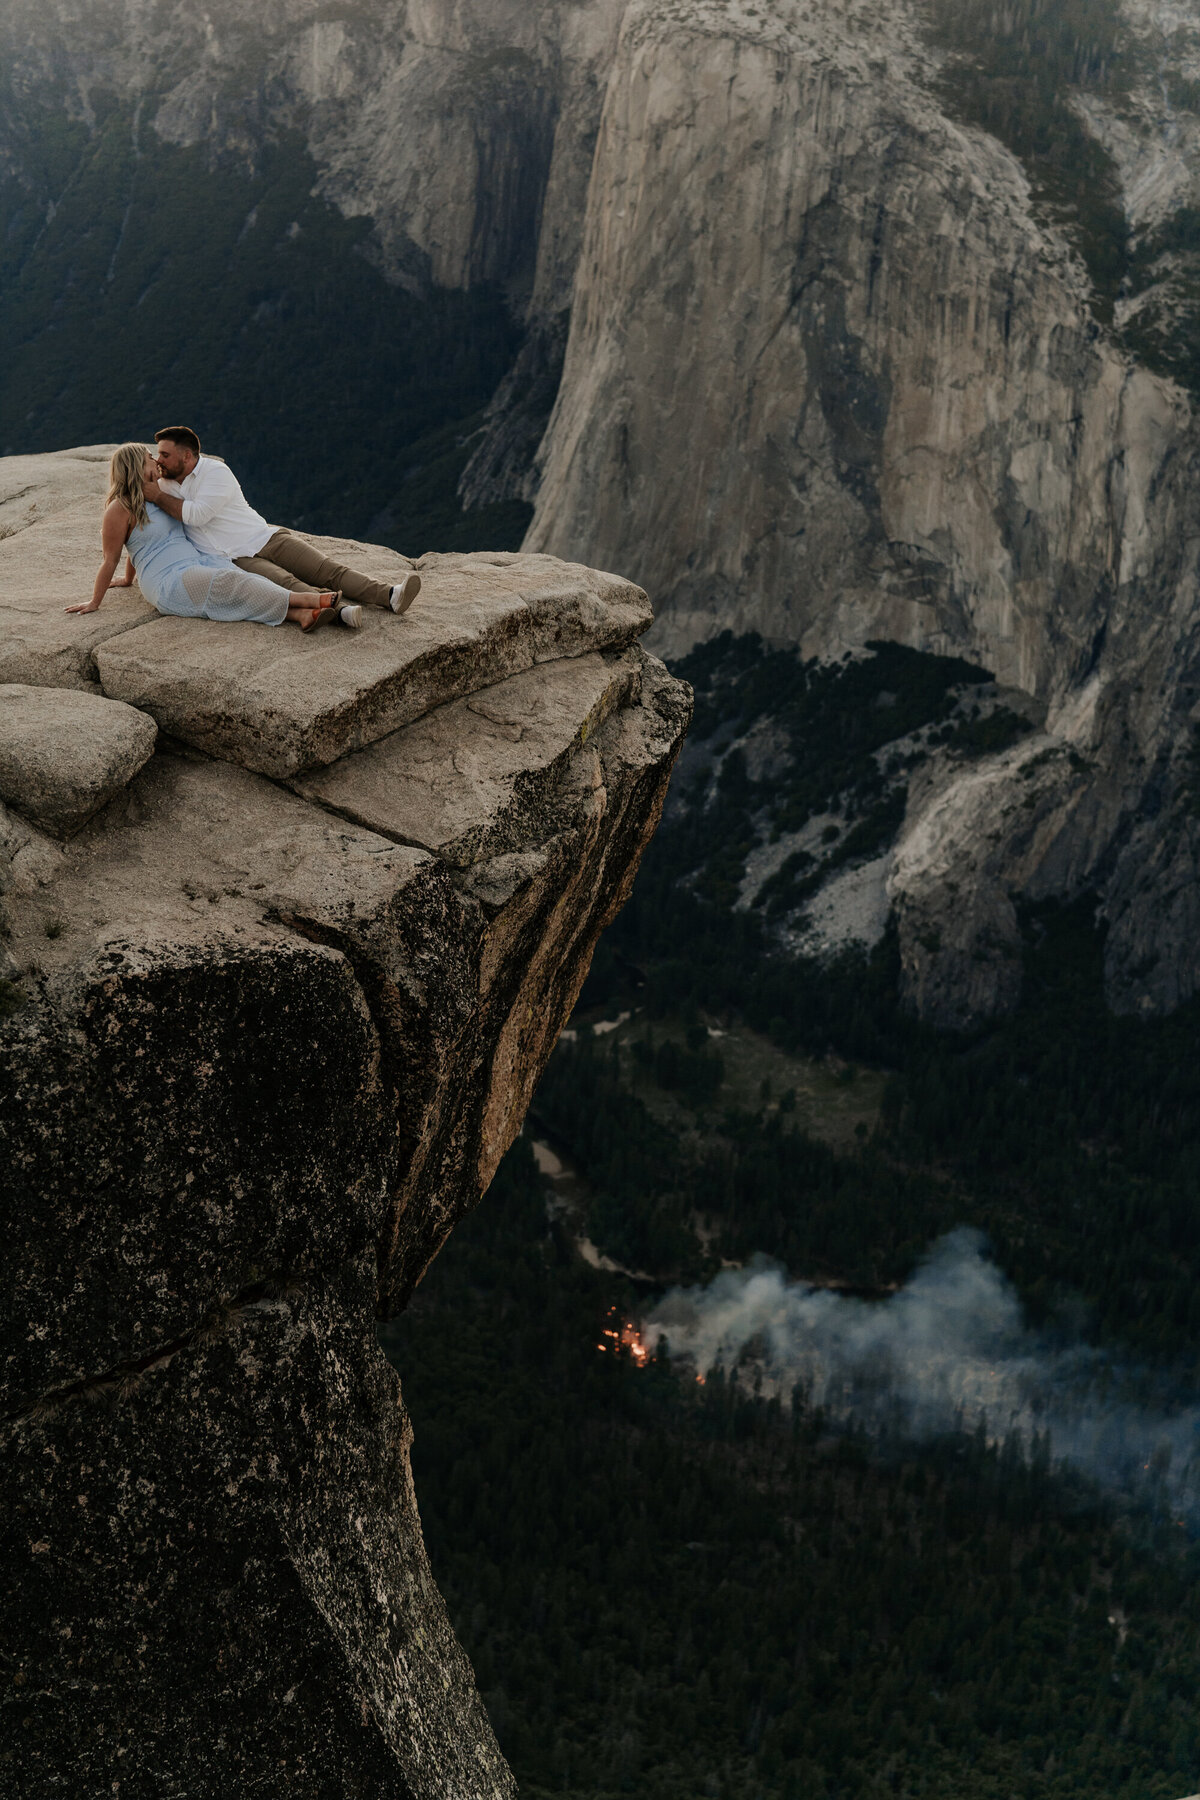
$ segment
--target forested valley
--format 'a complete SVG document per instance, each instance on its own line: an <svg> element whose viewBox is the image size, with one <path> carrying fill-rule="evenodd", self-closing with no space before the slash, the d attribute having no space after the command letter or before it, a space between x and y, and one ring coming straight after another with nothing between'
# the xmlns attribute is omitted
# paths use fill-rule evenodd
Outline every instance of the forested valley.
<svg viewBox="0 0 1200 1800"><path fill-rule="evenodd" d="M1013 1018L966 1039L936 1037L899 1008L894 937L826 957L798 953L806 907L830 872L876 855L897 828L909 773L928 754L973 757L1027 728L979 669L886 646L829 668L726 635L681 664L697 691L697 723L664 820L627 907L603 941L577 1013L542 1082L529 1123L477 1214L457 1231L405 1315L384 1332L415 1421L415 1475L434 1569L524 1792L542 1796L818 1800L876 1795L1177 1800L1200 1785L1196 1518L1180 1518L1154 1491L1118 1501L1018 1434L978 1425L915 1439L824 1415L805 1395L762 1391L754 1357L699 1384L694 1371L614 1347L605 1326L642 1318L664 1288L766 1252L796 1278L883 1298L952 1227L980 1227L1038 1331L1106 1347L1168 1373L1180 1397L1195 1392L1200 1122L1200 1006L1153 1023L1112 1017L1101 997L1101 930L1088 903L1028 915L1025 997ZM757 844L828 817L813 854L782 865L747 905L744 869ZM791 753L756 781L741 747L764 718ZM548 1184L532 1145L548 1147L571 1181Z"/></svg>

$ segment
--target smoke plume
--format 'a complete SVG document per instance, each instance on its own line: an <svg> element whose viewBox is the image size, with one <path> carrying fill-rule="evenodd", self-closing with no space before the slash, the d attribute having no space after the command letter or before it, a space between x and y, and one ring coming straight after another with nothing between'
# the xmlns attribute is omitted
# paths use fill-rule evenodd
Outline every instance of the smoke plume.
<svg viewBox="0 0 1200 1800"><path fill-rule="evenodd" d="M1192 1396L1164 1395L1162 1380L1086 1345L1054 1346L1026 1327L1017 1295L999 1268L987 1258L982 1234L962 1228L939 1240L907 1285L883 1302L869 1302L797 1283L764 1259L720 1274L705 1288L673 1289L655 1309L642 1327L648 1343L665 1337L671 1357L686 1360L706 1377L719 1366L730 1372L747 1355L774 1391L797 1389L832 1420L921 1436L982 1427L993 1442L1019 1433L1027 1450L1039 1439L1054 1463L1077 1469L1112 1491L1156 1499L1176 1512L1200 1521L1200 1407Z"/></svg>

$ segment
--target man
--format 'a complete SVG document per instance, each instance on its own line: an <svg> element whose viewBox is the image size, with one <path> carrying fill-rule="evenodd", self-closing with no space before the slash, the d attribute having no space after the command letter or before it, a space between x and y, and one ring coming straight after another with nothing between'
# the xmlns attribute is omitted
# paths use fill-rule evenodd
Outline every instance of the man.
<svg viewBox="0 0 1200 1800"><path fill-rule="evenodd" d="M335 608L340 623L357 629L363 619L360 602L402 614L407 611L421 588L420 576L411 572L395 584L382 583L352 570L283 529L273 528L248 504L234 475L222 461L201 455L199 438L191 428L176 426L155 432L161 478L144 481L146 498L180 521L198 550L229 557L238 567L268 578L292 592L338 592Z"/></svg>

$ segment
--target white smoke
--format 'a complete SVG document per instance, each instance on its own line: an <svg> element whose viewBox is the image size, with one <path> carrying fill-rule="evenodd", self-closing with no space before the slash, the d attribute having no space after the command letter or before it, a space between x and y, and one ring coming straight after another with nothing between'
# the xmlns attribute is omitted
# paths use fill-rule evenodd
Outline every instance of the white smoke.
<svg viewBox="0 0 1200 1800"><path fill-rule="evenodd" d="M1191 1395L1150 1404L1151 1376L1081 1343L1065 1349L1048 1343L1026 1327L1017 1295L998 1267L986 1257L982 1234L962 1228L939 1240L907 1285L884 1301L869 1302L790 1281L778 1267L759 1257L747 1269L722 1271L706 1288L672 1289L643 1323L648 1344L665 1337L671 1358L686 1360L706 1377L719 1365L729 1372L747 1355L772 1390L801 1392L833 1420L923 1435L983 1427L990 1442L1020 1435L1027 1450L1040 1433L1053 1462L1076 1468L1110 1489L1154 1494L1177 1511L1200 1516L1200 1406Z"/></svg>

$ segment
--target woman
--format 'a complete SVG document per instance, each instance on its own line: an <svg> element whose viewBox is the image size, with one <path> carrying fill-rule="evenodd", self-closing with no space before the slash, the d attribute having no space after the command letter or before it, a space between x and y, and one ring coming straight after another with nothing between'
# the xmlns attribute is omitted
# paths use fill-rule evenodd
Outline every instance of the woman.
<svg viewBox="0 0 1200 1800"><path fill-rule="evenodd" d="M98 610L109 587L130 587L136 577L143 595L160 613L225 621L240 620L276 625L290 619L306 631L339 615L339 595L329 592L291 592L265 578L239 569L228 559L199 551L190 542L181 523L144 499L143 479L159 472L148 447L130 442L114 452L110 467L110 486L102 524L102 559L90 602L65 608L67 613L87 613ZM125 574L120 581L113 579L123 548L127 550Z"/></svg>

